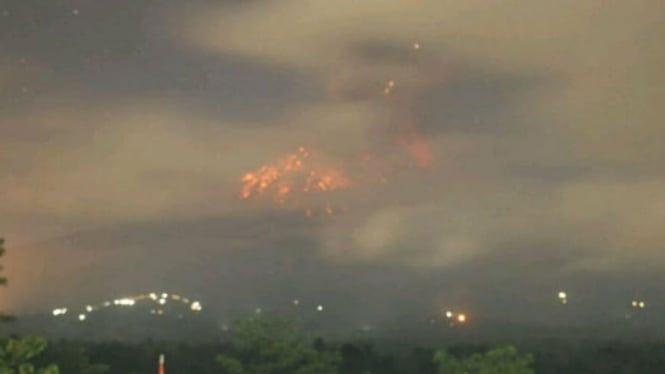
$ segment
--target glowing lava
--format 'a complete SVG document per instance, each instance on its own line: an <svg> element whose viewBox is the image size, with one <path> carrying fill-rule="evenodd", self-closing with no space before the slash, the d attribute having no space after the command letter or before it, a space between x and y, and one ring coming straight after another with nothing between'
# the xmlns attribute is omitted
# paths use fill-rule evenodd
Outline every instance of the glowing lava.
<svg viewBox="0 0 665 374"><path fill-rule="evenodd" d="M290 154L271 164L264 165L253 171L245 173L241 179L240 199L244 200L255 199L267 199L279 204L291 203L300 206L305 195L323 194L328 192L350 188L352 184L351 179L340 169L314 160L310 151L300 146L297 152ZM305 211L307 216L311 216L318 212L322 214L331 215L339 209L334 209L330 203L326 201L322 208L314 208L308 207Z"/></svg>
<svg viewBox="0 0 665 374"><path fill-rule="evenodd" d="M421 167L428 167L432 161L432 154L430 145L426 138L421 134L414 125L409 126L404 126L403 131L398 137L398 143L416 162Z"/></svg>

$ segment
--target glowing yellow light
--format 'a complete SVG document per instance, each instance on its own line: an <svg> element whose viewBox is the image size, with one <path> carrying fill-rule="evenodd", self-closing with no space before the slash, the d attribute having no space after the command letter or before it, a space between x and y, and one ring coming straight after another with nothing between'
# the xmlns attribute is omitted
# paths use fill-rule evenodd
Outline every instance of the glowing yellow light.
<svg viewBox="0 0 665 374"><path fill-rule="evenodd" d="M641 301L640 301L638 305L639 305L640 308L644 308L645 306L645 302Z"/></svg>
<svg viewBox="0 0 665 374"><path fill-rule="evenodd" d="M53 316L58 316L63 315L67 313L67 308L57 308L52 311Z"/></svg>
<svg viewBox="0 0 665 374"><path fill-rule="evenodd" d="M118 299L114 300L114 304L116 305L125 306L131 306L135 305L135 300L130 298L121 298L123 299Z"/></svg>
<svg viewBox="0 0 665 374"><path fill-rule="evenodd" d="M201 302L195 301L193 303L192 301L191 307L190 307L192 311L197 312L201 311L202 309L202 307L200 303Z"/></svg>
<svg viewBox="0 0 665 374"><path fill-rule="evenodd" d="M467 317L466 316L465 314L459 314L457 317L458 322L462 323L466 322Z"/></svg>
<svg viewBox="0 0 665 374"><path fill-rule="evenodd" d="M84 314L79 314L78 317L79 321L84 321L86 319L86 315Z"/></svg>
<svg viewBox="0 0 665 374"><path fill-rule="evenodd" d="M558 297L561 299L566 299L567 297L567 296L566 292L561 291L558 293Z"/></svg>
<svg viewBox="0 0 665 374"><path fill-rule="evenodd" d="M445 316L446 314L446 318L452 318L453 316L453 315L452 311L446 311Z"/></svg>
<svg viewBox="0 0 665 374"><path fill-rule="evenodd" d="M160 305L164 305L166 303L166 299L160 299L159 302Z"/></svg>
<svg viewBox="0 0 665 374"><path fill-rule="evenodd" d="M421 46L420 43L417 42L413 44L413 48L417 50L420 49Z"/></svg>
<svg viewBox="0 0 665 374"><path fill-rule="evenodd" d="M92 312L93 311L93 307L91 305L87 305L86 307L86 311L88 312Z"/></svg>
<svg viewBox="0 0 665 374"><path fill-rule="evenodd" d="M395 82L392 80L391 79L388 83L388 87L392 87L391 88L395 86Z"/></svg>
<svg viewBox="0 0 665 374"><path fill-rule="evenodd" d="M152 300L157 300L157 297L156 293L150 293L149 296Z"/></svg>
<svg viewBox="0 0 665 374"><path fill-rule="evenodd" d="M323 307L322 305L318 305L317 307L317 311L321 312L322 310L323 312Z"/></svg>
<svg viewBox="0 0 665 374"><path fill-rule="evenodd" d="M168 298L168 294L167 293L163 293L162 292L161 297L164 299Z"/></svg>
<svg viewBox="0 0 665 374"><path fill-rule="evenodd" d="M638 306L638 302L634 300L633 300L631 304L632 304L633 307L637 307Z"/></svg>
<svg viewBox="0 0 665 374"><path fill-rule="evenodd" d="M294 305L299 305L299 300L298 299L294 299L293 302Z"/></svg>

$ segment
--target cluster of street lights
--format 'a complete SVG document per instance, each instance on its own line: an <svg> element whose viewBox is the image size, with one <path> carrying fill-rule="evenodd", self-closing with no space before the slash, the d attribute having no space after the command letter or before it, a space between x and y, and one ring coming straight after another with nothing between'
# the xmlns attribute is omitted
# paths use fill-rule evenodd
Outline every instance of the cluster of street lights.
<svg viewBox="0 0 665 374"><path fill-rule="evenodd" d="M143 294L129 297L125 297L102 302L95 304L86 305L83 312L77 314L77 319L82 322L86 320L89 314L93 312L113 306L118 307L132 307L141 302L152 302L161 306L165 305L168 300L179 302L188 306L191 312L196 313L202 311L202 304L198 301L191 300L187 297L177 294L159 293L151 293ZM66 316L68 312L68 308L57 308L52 310L52 315L56 317ZM151 310L151 314L163 315L165 311L160 307Z"/></svg>

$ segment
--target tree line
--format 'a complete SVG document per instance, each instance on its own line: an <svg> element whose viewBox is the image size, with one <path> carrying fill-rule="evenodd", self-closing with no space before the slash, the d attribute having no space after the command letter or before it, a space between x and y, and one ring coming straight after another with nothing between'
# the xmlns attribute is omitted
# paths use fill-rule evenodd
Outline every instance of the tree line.
<svg viewBox="0 0 665 374"><path fill-rule="evenodd" d="M258 315L239 320L232 326L232 340L192 344L182 341L146 341L142 343L129 343L114 341L97 342L69 341L64 340L48 343L44 338L29 336L10 336L0 338L0 374L134 374L155 372L159 354L166 354L166 373L187 374L400 374L489 374L634 373L644 374L665 372L665 342L635 344L620 342L609 342L600 345L584 344L573 342L547 342L529 347L533 354L524 354L512 345L476 346L455 346L444 348L421 347L393 350L379 349L370 341L337 342L331 343L309 334L294 320L265 318ZM4 241L0 238L0 257L4 254ZM5 285L8 281L0 275L0 285ZM0 314L4 321L12 320L10 316Z"/></svg>

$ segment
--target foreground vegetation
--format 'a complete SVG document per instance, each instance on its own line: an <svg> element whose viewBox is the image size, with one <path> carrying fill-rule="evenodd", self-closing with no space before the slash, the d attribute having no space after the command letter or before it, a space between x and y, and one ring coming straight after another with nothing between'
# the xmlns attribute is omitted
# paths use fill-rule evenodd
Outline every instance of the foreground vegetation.
<svg viewBox="0 0 665 374"><path fill-rule="evenodd" d="M388 349L385 344L379 350L372 342L360 341L329 343L304 333L294 321L267 319L253 317L238 321L233 328L232 340L197 344L147 341L143 343L58 341L48 345L45 339L37 337L6 337L0 339L0 374L134 374L155 372L158 354L166 353L168 373L225 374L409 374L484 374L637 373L642 374L663 373L665 369L665 343L631 344L612 342L590 344L577 341L541 342L529 345L530 354L522 354L512 345L476 346L455 346L444 349L400 345L398 349ZM0 257L4 253L3 242L0 238ZM0 313L0 320L12 319ZM7 279L0 277L0 285L4 285Z"/></svg>
<svg viewBox="0 0 665 374"><path fill-rule="evenodd" d="M166 356L167 373L190 374L211 374L234 373L222 364L220 357L232 357L241 361L245 373L268 362L272 373L279 373L293 361L293 355L275 355L281 348L270 349L268 344L258 351L246 350L242 354L230 342L214 342L195 344L188 344L184 342L166 342L146 341L141 343L52 341L42 353L30 360L37 367L44 367L55 363L63 374L85 373L90 374L105 373L114 374L151 373L156 372L157 356L163 352ZM519 351L530 351L533 362L527 370L519 363L509 371L503 364L495 365L492 355L507 356L509 364L515 358L510 347L490 348L486 346L455 345L446 347L447 359L453 358L453 369L461 362L465 365L474 365L481 361L488 371L467 371L471 373L495 374L510 373L566 374L583 373L623 374L628 373L643 374L662 374L665 367L665 342L641 343L600 342L594 343L582 343L574 341L549 341L520 345ZM334 372L342 374L424 374L457 373L441 366L441 350L428 347L406 346L393 347L384 345L379 341L370 342L366 341L331 343L314 338L296 357L313 357L310 348L328 353L317 357L326 363L331 357L337 366ZM529 360L527 355L517 354L518 361ZM479 360L473 354L485 356ZM307 373L303 365L301 373ZM266 359L273 357L275 362Z"/></svg>

